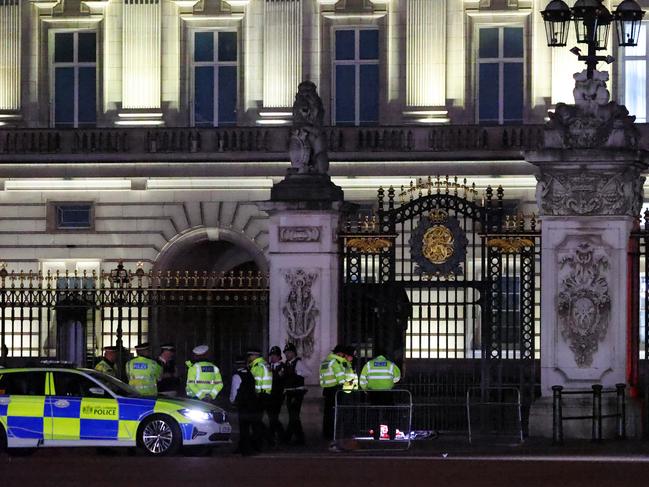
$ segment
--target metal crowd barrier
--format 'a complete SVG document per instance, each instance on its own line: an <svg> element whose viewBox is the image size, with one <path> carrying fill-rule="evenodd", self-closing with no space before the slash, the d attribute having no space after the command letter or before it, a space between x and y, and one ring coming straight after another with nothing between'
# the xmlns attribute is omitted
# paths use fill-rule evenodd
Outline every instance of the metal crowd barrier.
<svg viewBox="0 0 649 487"><path fill-rule="evenodd" d="M339 447L345 450L385 449L394 450L406 450L411 446L412 397L409 391L400 389L384 391L338 391L335 400L334 441Z"/></svg>
<svg viewBox="0 0 649 487"><path fill-rule="evenodd" d="M613 418L616 420L616 437L619 439L626 439L626 425L625 384L616 384L614 389L603 389L603 386L599 384L593 384L591 390L564 390L563 386L558 385L552 386L553 394L553 444L563 444L563 421L572 420L591 420L592 434L591 432L592 441L602 441L602 420ZM564 416L562 409L562 395L592 395L592 415L570 416ZM602 394L616 394L616 412L613 414L602 414Z"/></svg>
<svg viewBox="0 0 649 487"><path fill-rule="evenodd" d="M514 440L523 443L523 437L521 403L520 391L514 387L472 387L467 390L466 399L466 407L468 434L468 440L471 445L477 438L487 439L492 443L494 439L505 440Z"/></svg>

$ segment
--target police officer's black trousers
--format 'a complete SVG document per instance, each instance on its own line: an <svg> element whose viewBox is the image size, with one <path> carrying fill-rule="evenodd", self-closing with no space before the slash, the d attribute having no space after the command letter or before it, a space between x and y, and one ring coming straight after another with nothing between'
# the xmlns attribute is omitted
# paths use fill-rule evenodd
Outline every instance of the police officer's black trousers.
<svg viewBox="0 0 649 487"><path fill-rule="evenodd" d="M289 442L294 435L298 444L304 444L304 434L300 416L303 399L306 391L300 390L296 391L286 392L286 401L288 416L289 418L284 441Z"/></svg>
<svg viewBox="0 0 649 487"><path fill-rule="evenodd" d="M279 419L281 408L283 401L283 395L272 395L266 398L265 410L269 420L269 426L267 434L269 442L272 444L277 440L281 440L284 436L284 428Z"/></svg>
<svg viewBox="0 0 649 487"><path fill-rule="evenodd" d="M263 424L261 420L261 411L239 411L239 431L240 435L238 451L242 454L245 455L261 451L263 431Z"/></svg>
<svg viewBox="0 0 649 487"><path fill-rule="evenodd" d="M323 436L325 439L332 440L334 436L335 405L335 399L337 391L341 390L343 386L334 386L334 387L323 388L324 405L323 416Z"/></svg>

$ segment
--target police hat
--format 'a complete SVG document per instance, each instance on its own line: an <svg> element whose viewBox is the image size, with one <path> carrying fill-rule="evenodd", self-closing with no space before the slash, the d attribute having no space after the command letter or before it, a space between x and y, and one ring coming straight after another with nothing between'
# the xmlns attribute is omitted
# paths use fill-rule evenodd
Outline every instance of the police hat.
<svg viewBox="0 0 649 487"><path fill-rule="evenodd" d="M171 343L165 343L160 346L161 351L168 351L175 352L176 350L175 346Z"/></svg>
<svg viewBox="0 0 649 487"><path fill-rule="evenodd" d="M249 348L246 353L246 355L257 355L261 356L262 354L261 350L257 348Z"/></svg>
<svg viewBox="0 0 649 487"><path fill-rule="evenodd" d="M345 348L343 345L339 344L335 346L332 352L335 354L340 353L347 353L345 352Z"/></svg>
<svg viewBox="0 0 649 487"><path fill-rule="evenodd" d="M117 346L105 346L104 348L103 346L103 351L106 352L118 352L118 350L119 350Z"/></svg>
<svg viewBox="0 0 649 487"><path fill-rule="evenodd" d="M279 346L274 346L270 348L269 355L276 355L281 357L282 352Z"/></svg>
<svg viewBox="0 0 649 487"><path fill-rule="evenodd" d="M342 352L345 354L353 357L356 355L356 351L355 347L351 346L344 346Z"/></svg>
<svg viewBox="0 0 649 487"><path fill-rule="evenodd" d="M144 342L139 344L134 347L137 350L143 350L148 349L150 348L150 344L148 342Z"/></svg>
<svg viewBox="0 0 649 487"><path fill-rule="evenodd" d="M292 343L287 343L284 348L283 352L287 352L290 351L296 353L297 353L297 351L296 346Z"/></svg>
<svg viewBox="0 0 649 487"><path fill-rule="evenodd" d="M246 364L246 360L244 356L242 355L237 355L234 360L234 365L240 366Z"/></svg>
<svg viewBox="0 0 649 487"><path fill-rule="evenodd" d="M193 354L198 355L203 355L207 353L209 349L210 348L206 345L198 345L200 346L196 346L192 351Z"/></svg>

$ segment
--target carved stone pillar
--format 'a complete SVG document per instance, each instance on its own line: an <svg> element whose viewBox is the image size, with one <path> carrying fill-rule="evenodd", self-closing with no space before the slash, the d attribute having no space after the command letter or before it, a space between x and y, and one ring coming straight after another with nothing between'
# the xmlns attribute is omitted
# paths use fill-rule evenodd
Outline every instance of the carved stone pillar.
<svg viewBox="0 0 649 487"><path fill-rule="evenodd" d="M0 46L0 126L19 118L21 105L20 99L21 67L20 57L21 47L21 9L19 0L8 0L0 3L0 30L3 39Z"/></svg>
<svg viewBox="0 0 649 487"><path fill-rule="evenodd" d="M596 73L596 80L586 80L582 74L576 75L575 105L558 104L546 128L543 149L527 153L525 159L538 167L537 201L542 221L541 344L541 367L542 399L534 405L530 420L531 434L550 436L552 429L551 389L555 384L570 389L590 389L593 384L601 384L606 388L626 382L627 346L627 273L627 255L630 233L642 206L642 171L646 169L645 154L637 150L637 130L624 107L608 101L605 73ZM586 397L565 396L564 416L590 415L591 401ZM563 426L573 428L568 437L590 435L590 422L574 421Z"/></svg>

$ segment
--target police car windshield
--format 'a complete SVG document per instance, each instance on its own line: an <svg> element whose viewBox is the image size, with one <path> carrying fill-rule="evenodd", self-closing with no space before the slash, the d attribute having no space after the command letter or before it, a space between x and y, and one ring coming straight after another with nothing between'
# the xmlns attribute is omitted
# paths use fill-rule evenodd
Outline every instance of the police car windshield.
<svg viewBox="0 0 649 487"><path fill-rule="evenodd" d="M141 395L135 389L128 385L110 376L103 374L95 372L88 372L91 377L99 382L116 395L124 397L140 397Z"/></svg>

